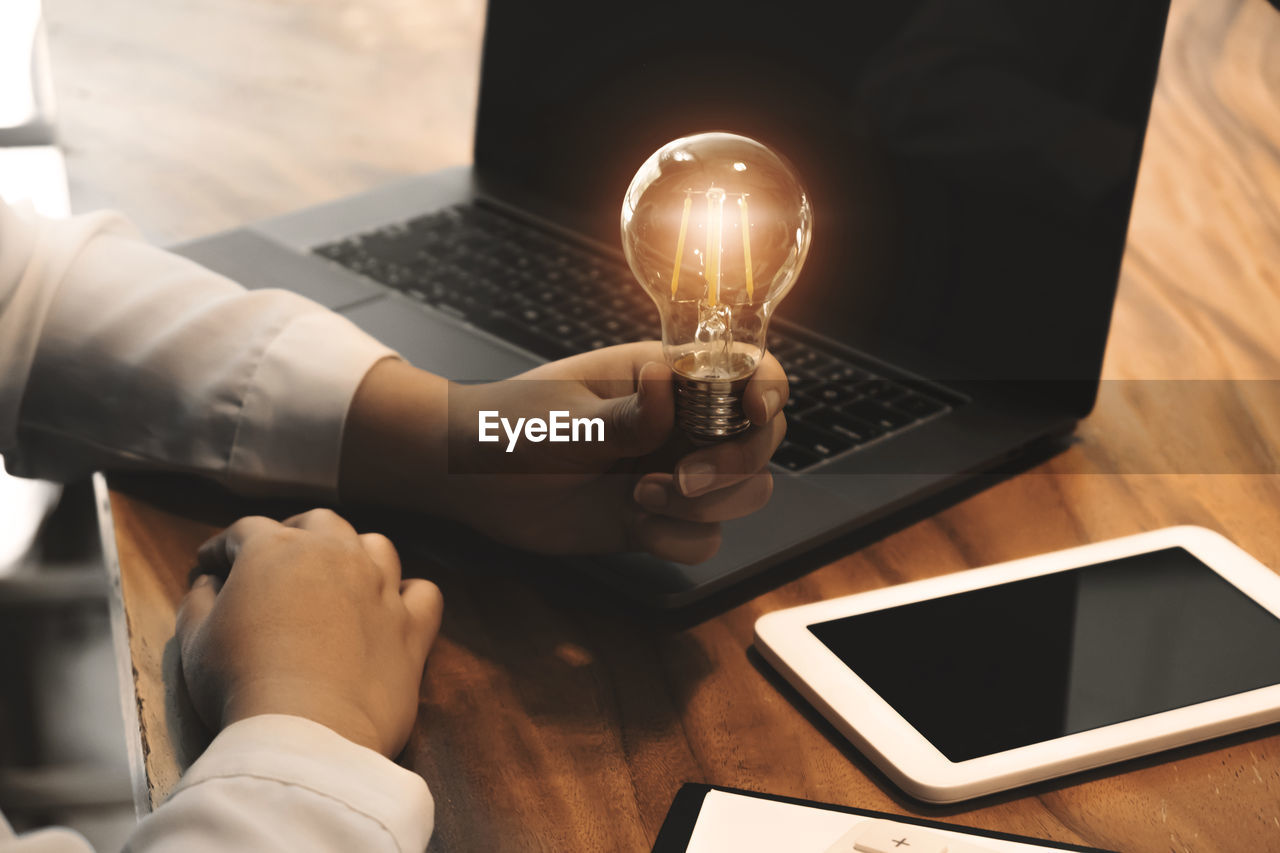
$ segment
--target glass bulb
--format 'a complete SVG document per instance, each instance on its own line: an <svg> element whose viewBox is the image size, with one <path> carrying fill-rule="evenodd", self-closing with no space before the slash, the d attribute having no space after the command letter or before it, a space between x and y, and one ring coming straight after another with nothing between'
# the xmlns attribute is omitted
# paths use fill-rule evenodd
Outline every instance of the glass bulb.
<svg viewBox="0 0 1280 853"><path fill-rule="evenodd" d="M676 376L677 422L693 438L711 440L732 436L750 426L740 405L742 392L764 354L769 317L797 279L811 242L812 214L806 194L792 168L781 156L755 140L729 133L715 132L682 137L663 146L642 164L625 194L621 214L622 245L631 270L658 307L661 320L664 357Z"/></svg>

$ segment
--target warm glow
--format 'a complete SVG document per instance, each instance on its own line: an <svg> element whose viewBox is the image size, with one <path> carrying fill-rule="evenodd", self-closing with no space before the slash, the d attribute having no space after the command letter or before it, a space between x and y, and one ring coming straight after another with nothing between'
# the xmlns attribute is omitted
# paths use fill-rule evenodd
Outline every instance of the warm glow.
<svg viewBox="0 0 1280 853"><path fill-rule="evenodd" d="M790 165L761 143L730 133L709 133L677 139L658 150L640 167L624 198L621 214L622 245L632 272L656 303L662 319L664 357L678 375L694 379L733 379L749 375L764 355L770 314L793 285L806 256L812 228L812 216L806 195Z"/></svg>

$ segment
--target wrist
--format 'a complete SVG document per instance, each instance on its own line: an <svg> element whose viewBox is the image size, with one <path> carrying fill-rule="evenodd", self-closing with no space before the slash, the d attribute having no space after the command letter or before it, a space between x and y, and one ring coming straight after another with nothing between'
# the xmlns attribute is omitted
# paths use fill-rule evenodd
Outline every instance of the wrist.
<svg viewBox="0 0 1280 853"><path fill-rule="evenodd" d="M397 359L386 359L375 364L364 377L350 405L344 431L338 491L344 503L397 507L435 514L447 514L444 483L448 469L448 381Z"/></svg>
<svg viewBox="0 0 1280 853"><path fill-rule="evenodd" d="M360 709L356 703L341 697L316 691L314 684L304 684L293 690L289 685L276 681L269 686L249 687L233 691L224 702L220 728L224 729L241 720L264 715L285 715L303 718L322 725L349 741L388 756L393 754L392 747L381 734L369 714Z"/></svg>

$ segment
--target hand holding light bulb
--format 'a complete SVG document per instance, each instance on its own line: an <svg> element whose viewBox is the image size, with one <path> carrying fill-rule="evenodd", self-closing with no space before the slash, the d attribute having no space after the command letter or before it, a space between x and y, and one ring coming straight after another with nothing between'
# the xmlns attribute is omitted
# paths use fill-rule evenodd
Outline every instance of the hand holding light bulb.
<svg viewBox="0 0 1280 853"><path fill-rule="evenodd" d="M713 556L720 543L720 522L747 516L764 506L773 491L769 460L785 435L786 376L765 348L770 314L794 283L809 248L812 218L807 198L789 165L758 142L733 134L713 133L678 139L656 152L641 168L626 195L622 213L623 244L630 266L661 312L663 341L612 346L543 365L508 381L458 386L390 358L370 372L353 403L343 456L343 495L453 518L505 543L542 553L600 553L637 550L677 562L696 563ZM497 411L509 418L545 417L550 410L604 419L606 439L603 443L524 443L513 455L475 441L477 411ZM486 462L472 463L493 448L500 463L485 474Z"/></svg>
<svg viewBox="0 0 1280 853"><path fill-rule="evenodd" d="M742 408L742 391L764 356L769 317L795 282L809 249L813 212L793 169L777 154L753 139L727 133L703 133L674 140L656 151L638 170L624 198L621 219L623 248L633 273L657 305L662 323L664 357L676 377L676 420L684 432L697 441L715 441L737 434L751 425Z"/></svg>
<svg viewBox="0 0 1280 853"><path fill-rule="evenodd" d="M344 501L409 509L456 520L504 543L543 554L584 554L637 551L680 562L695 563L711 557L720 545L720 522L747 516L764 506L773 490L768 462L785 435L784 408L789 391L779 362L766 354L743 392L743 406L754 427L731 440L694 448L674 428L675 408L672 377L657 341L607 347L545 364L510 380L473 385L455 385L395 358L375 365L355 397L345 431L341 488ZM607 441L596 443L523 443L510 455L501 444L476 443L476 412L495 409L510 417L544 416L552 409L605 420ZM486 467L467 458L482 451L499 465L490 473L460 473Z"/></svg>

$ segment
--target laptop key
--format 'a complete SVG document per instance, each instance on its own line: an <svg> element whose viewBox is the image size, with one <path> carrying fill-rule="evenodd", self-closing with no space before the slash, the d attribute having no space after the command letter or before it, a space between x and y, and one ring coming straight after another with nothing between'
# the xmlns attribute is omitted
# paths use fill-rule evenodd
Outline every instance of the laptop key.
<svg viewBox="0 0 1280 853"><path fill-rule="evenodd" d="M622 335L627 329L626 324L618 318L608 317L601 320L596 327L605 333L612 335Z"/></svg>
<svg viewBox="0 0 1280 853"><path fill-rule="evenodd" d="M620 338L612 335L602 334L589 334L573 341L579 346L581 350L594 350L627 342Z"/></svg>
<svg viewBox="0 0 1280 853"><path fill-rule="evenodd" d="M828 458L853 447L855 443L852 439L814 426L801 420L788 423L787 440L812 452L823 458Z"/></svg>
<svg viewBox="0 0 1280 853"><path fill-rule="evenodd" d="M821 374L821 378L832 383L851 383L873 378L873 374L865 370L846 364L841 364L827 370Z"/></svg>
<svg viewBox="0 0 1280 853"><path fill-rule="evenodd" d="M581 324L568 319L558 318L541 327L541 330L557 339L567 342L587 334L587 329Z"/></svg>
<svg viewBox="0 0 1280 853"><path fill-rule="evenodd" d="M602 300L605 307L611 311L620 314L629 314L633 308L632 302L620 294L615 294Z"/></svg>
<svg viewBox="0 0 1280 853"><path fill-rule="evenodd" d="M580 300L566 300L555 307L558 314L583 322L590 322L600 313L588 303Z"/></svg>
<svg viewBox="0 0 1280 853"><path fill-rule="evenodd" d="M875 400L871 399L859 399L845 405L841 410L845 413L890 431L904 427L917 420L916 416Z"/></svg>
<svg viewBox="0 0 1280 853"><path fill-rule="evenodd" d="M883 427L830 408L820 408L803 416L804 421L827 430L843 435L853 441L855 445L862 444L884 435L886 431Z"/></svg>
<svg viewBox="0 0 1280 853"><path fill-rule="evenodd" d="M361 249L369 255L397 264L408 265L416 259L418 248L418 238L404 229L393 227L389 229L383 229L365 235L360 238Z"/></svg>
<svg viewBox="0 0 1280 853"><path fill-rule="evenodd" d="M832 359L812 348L803 348L789 358L786 363L789 370L803 370L817 372L823 372L833 367L837 363Z"/></svg>
<svg viewBox="0 0 1280 853"><path fill-rule="evenodd" d="M805 395L792 391L783 409L783 410L789 421L793 418L800 416L819 407L819 403Z"/></svg>
<svg viewBox="0 0 1280 853"><path fill-rule="evenodd" d="M802 347L797 343L792 340L775 335L770 335L768 350L774 354L781 363L786 364L792 356L801 351Z"/></svg>
<svg viewBox="0 0 1280 853"><path fill-rule="evenodd" d="M849 384L845 383L822 382L808 389L805 393L820 402L828 406L837 406L853 400L858 396Z"/></svg>
<svg viewBox="0 0 1280 853"><path fill-rule="evenodd" d="M804 394L821 384L819 380L813 379L796 372L788 370L787 379L789 387L792 393L797 394Z"/></svg>
<svg viewBox="0 0 1280 853"><path fill-rule="evenodd" d="M532 289L528 294L529 298L548 307L554 308L565 299L564 295L554 288L545 285L541 285Z"/></svg>
<svg viewBox="0 0 1280 853"><path fill-rule="evenodd" d="M649 326L646 324L627 317L623 317L619 319L620 328L616 333L631 340L642 340L651 337Z"/></svg>
<svg viewBox="0 0 1280 853"><path fill-rule="evenodd" d="M530 327L535 327L548 319L548 312L543 307L530 303L509 305L508 313Z"/></svg>
<svg viewBox="0 0 1280 853"><path fill-rule="evenodd" d="M489 304L495 304L505 299L507 292L496 283L489 279L482 277L478 277L472 280L468 288L470 295Z"/></svg>
<svg viewBox="0 0 1280 853"><path fill-rule="evenodd" d="M889 402L907 393L907 389L900 385L884 378L876 377L859 382L854 385L860 396L877 399L883 402Z"/></svg>
<svg viewBox="0 0 1280 853"><path fill-rule="evenodd" d="M383 284L396 288L407 285L417 278L409 272L396 265L377 259L369 259L352 268L356 271Z"/></svg>

